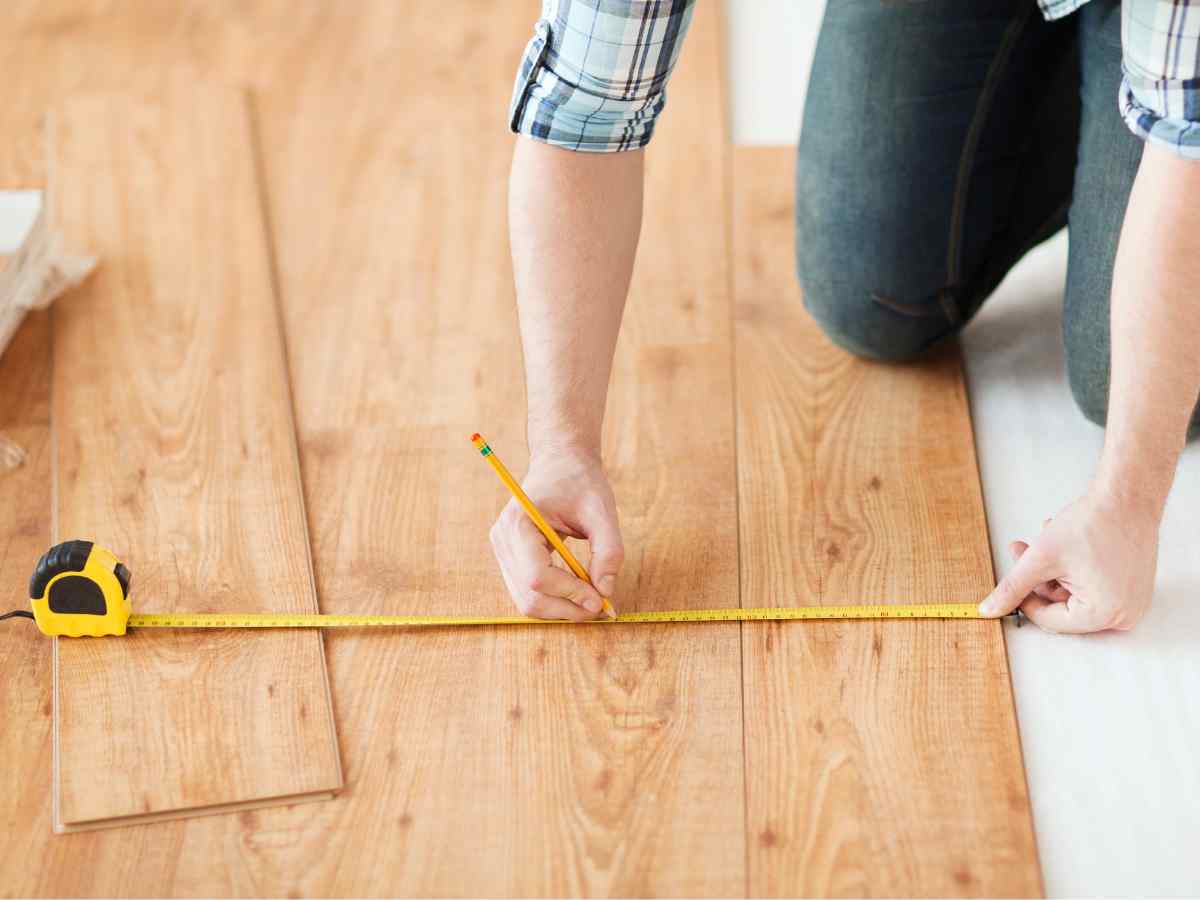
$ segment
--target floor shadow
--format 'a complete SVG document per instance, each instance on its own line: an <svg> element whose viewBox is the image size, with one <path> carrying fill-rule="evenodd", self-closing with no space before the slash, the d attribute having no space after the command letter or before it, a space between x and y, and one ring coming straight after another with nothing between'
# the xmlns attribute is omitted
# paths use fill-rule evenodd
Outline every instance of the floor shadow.
<svg viewBox="0 0 1200 900"><path fill-rule="evenodd" d="M1064 353L1062 339L1062 310L1063 296L1061 290L1030 293L1020 297L994 297L964 331L962 338L964 353L971 368L994 376L1002 373L1018 382L1062 380L1065 376Z"/></svg>

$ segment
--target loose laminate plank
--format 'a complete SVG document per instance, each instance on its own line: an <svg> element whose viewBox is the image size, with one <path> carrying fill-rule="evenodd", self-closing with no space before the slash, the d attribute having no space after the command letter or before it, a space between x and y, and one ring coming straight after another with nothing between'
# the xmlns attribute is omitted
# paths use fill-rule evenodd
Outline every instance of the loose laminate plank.
<svg viewBox="0 0 1200 900"><path fill-rule="evenodd" d="M402 31L392 61L335 90L274 91L258 98L259 128L284 308L317 575L326 612L484 613L511 610L486 535L507 495L466 439L481 429L515 472L524 469L522 379L505 221L506 183L513 139L503 131L503 111L530 20L509 10L426 3L413 10L413 21L438 20L437 30ZM387 635L343 634L329 640L330 662L352 786L345 798L318 810L324 826L304 833L328 850L308 871L310 889L341 894L490 895L731 895L744 889L739 647L737 625L644 629L463 629ZM623 609L736 604L736 528L725 194L727 163L717 14L705 6L683 53L666 116L649 154L648 215L615 375L605 448L622 512L629 558L619 594ZM467 56L473 65L432 67L420 61ZM687 439L702 433L708 454L694 454Z"/></svg>
<svg viewBox="0 0 1200 900"><path fill-rule="evenodd" d="M782 624L744 629L749 895L1033 896L1042 892L1001 626L987 621L898 621ZM734 171L735 304L743 604L747 606L857 602L917 603L982 598L994 581L960 360L953 346L918 365L888 366L856 360L830 345L804 310L793 272L793 148L737 150Z"/></svg>
<svg viewBox="0 0 1200 900"><path fill-rule="evenodd" d="M165 77L151 92L85 95L66 100L53 120L52 152L56 216L69 237L100 255L103 263L89 283L55 305L52 404L56 449L55 540L82 537L107 545L131 566L135 608L144 611L316 611L285 359L273 292L245 99L242 93L181 77ZM241 804L327 795L342 785L321 637L313 632L144 632L108 639L60 639L55 642L56 827L67 829L213 811Z"/></svg>

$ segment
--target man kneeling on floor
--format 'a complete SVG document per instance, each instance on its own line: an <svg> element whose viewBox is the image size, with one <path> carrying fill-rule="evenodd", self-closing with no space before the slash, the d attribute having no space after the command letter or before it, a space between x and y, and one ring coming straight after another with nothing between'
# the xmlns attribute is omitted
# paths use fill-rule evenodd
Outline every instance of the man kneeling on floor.
<svg viewBox="0 0 1200 900"><path fill-rule="evenodd" d="M1043 628L1068 633L1131 628L1147 610L1153 589L1160 519L1184 442L1199 431L1200 350L1200 31L1185 25L1186 0L935 0L919 3L828 1L813 64L799 150L795 190L797 267L806 306L831 340L852 353L886 361L909 361L961 330L1023 254L1065 226L1071 235L1063 320L1070 387L1084 415L1107 428L1103 453L1088 492L1048 521L1036 539L1009 545L1017 564L980 606L984 615L999 616L1018 608ZM590 541L592 586L551 565L549 546L514 501L505 508L491 532L495 551L516 604L526 614L546 618L591 619L613 592L623 553L615 502L600 459L601 426L614 350L640 232L644 155L692 15L694 0L648 4L563 0L548 3L520 66L511 107L511 128L519 134L510 178L510 230L527 380L530 467L523 486L557 530Z"/></svg>

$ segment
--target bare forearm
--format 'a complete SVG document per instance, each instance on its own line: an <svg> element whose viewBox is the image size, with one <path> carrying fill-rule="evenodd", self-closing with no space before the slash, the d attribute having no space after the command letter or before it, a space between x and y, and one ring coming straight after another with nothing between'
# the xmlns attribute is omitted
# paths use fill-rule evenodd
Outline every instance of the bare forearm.
<svg viewBox="0 0 1200 900"><path fill-rule="evenodd" d="M1200 163L1184 161L1148 144L1130 199L1114 272L1112 302L1112 366L1105 446L1097 481L1107 493L1160 510L1169 491L1200 386L1200 208L1195 198L1200 195Z"/></svg>
<svg viewBox="0 0 1200 900"><path fill-rule="evenodd" d="M574 153L520 137L515 150L510 180L509 211L511 243L525 362L530 452L534 457L567 448L598 454L605 401L615 346L637 247L642 207L643 151L607 154Z"/></svg>

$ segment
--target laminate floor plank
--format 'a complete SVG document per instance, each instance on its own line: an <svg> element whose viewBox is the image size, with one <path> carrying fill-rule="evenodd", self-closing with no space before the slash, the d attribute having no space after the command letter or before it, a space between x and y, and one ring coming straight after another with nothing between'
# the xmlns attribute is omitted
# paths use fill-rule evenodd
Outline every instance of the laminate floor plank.
<svg viewBox="0 0 1200 900"><path fill-rule="evenodd" d="M64 100L52 120L53 215L72 241L98 254L104 263L86 284L54 305L52 405L55 428L55 541L80 537L108 546L134 570L133 597L138 611L316 611L289 388L253 158L248 107L242 92L169 77L147 92L83 94ZM310 632L143 632L111 639L55 641L56 826L65 829L336 791L342 782L320 634Z"/></svg>
<svg viewBox="0 0 1200 900"><path fill-rule="evenodd" d="M1030 896L1042 893L1002 632L999 623L973 620L780 624L744 629L749 886L750 895L891 895ZM994 581L961 367L954 347L919 365L887 366L856 360L832 346L804 311L793 272L791 195L795 148L737 150L734 171L735 305L743 605L964 602L983 597Z"/></svg>
<svg viewBox="0 0 1200 900"><path fill-rule="evenodd" d="M0 622L0 705L6 725L0 730L0 754L7 762L0 773L0 883L0 894L17 883L14 869L39 856L40 849L53 837L51 819L52 702L49 688L52 646L27 619ZM6 573L0 588L0 612L29 608L28 579L31 565L49 545L48 505L50 469L49 384L50 360L43 351L48 339L47 313L39 312L28 316L0 360L0 432L20 445L27 455L21 467L0 473L0 572Z"/></svg>

